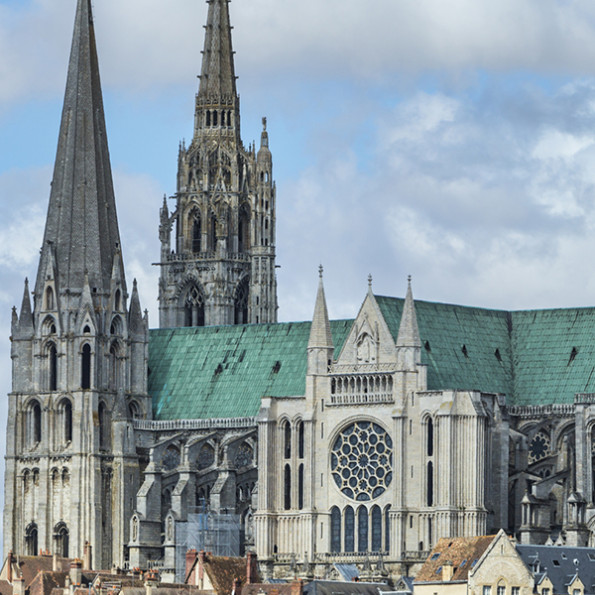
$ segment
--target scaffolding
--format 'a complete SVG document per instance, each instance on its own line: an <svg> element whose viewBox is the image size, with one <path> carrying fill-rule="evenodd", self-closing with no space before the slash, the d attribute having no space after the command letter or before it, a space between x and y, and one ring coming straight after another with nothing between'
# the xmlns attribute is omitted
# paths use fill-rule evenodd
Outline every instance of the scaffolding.
<svg viewBox="0 0 595 595"><path fill-rule="evenodd" d="M239 515L225 511L217 512L211 512L203 507L190 508L187 521L176 521L176 549L175 564L176 582L184 583L185 575L185 560L186 552L190 549L203 550L217 556L241 556L242 529Z"/></svg>

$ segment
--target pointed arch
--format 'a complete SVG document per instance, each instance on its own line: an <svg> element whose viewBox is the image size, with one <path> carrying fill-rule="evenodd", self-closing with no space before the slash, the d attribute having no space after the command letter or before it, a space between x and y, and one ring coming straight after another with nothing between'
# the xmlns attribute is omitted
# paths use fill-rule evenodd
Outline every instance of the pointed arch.
<svg viewBox="0 0 595 595"><path fill-rule="evenodd" d="M369 524L368 511L365 506L361 506L358 510L357 516L358 528L358 552L362 553L368 551L368 538Z"/></svg>
<svg viewBox="0 0 595 595"><path fill-rule="evenodd" d="M54 292L52 287L47 285L45 293L45 309L51 311L55 309L55 305Z"/></svg>
<svg viewBox="0 0 595 595"><path fill-rule="evenodd" d="M355 517L353 508L351 506L347 506L344 511L344 552L355 552Z"/></svg>
<svg viewBox="0 0 595 595"><path fill-rule="evenodd" d="M121 336L123 333L123 324L122 319L119 315L115 315L112 319L110 326L110 334L112 335Z"/></svg>
<svg viewBox="0 0 595 595"><path fill-rule="evenodd" d="M25 544L27 555L32 556L38 556L38 529L37 524L33 522L28 525L25 531Z"/></svg>
<svg viewBox="0 0 595 595"><path fill-rule="evenodd" d="M56 391L58 387L58 360L56 344L52 341L47 343L46 350L48 361L48 383L47 387L49 391Z"/></svg>
<svg viewBox="0 0 595 595"><path fill-rule="evenodd" d="M238 220L238 253L246 252L250 250L251 241L250 234L250 210L245 204L239 209Z"/></svg>
<svg viewBox="0 0 595 595"><path fill-rule="evenodd" d="M190 212L188 216L187 227L190 239L192 253L197 254L203 251L202 242L202 217L199 209L195 207Z"/></svg>
<svg viewBox="0 0 595 595"><path fill-rule="evenodd" d="M121 290L118 288L115 293L114 300L114 311L122 311L122 307Z"/></svg>
<svg viewBox="0 0 595 595"><path fill-rule="evenodd" d="M85 390L91 388L91 358L92 352L91 347L88 342L82 346L80 358L81 364L81 389Z"/></svg>
<svg viewBox="0 0 595 595"><path fill-rule="evenodd" d="M58 406L59 431L62 445L66 445L72 441L72 430L73 426L72 409L72 402L67 398L63 398L60 402Z"/></svg>
<svg viewBox="0 0 595 595"><path fill-rule="evenodd" d="M193 281L187 287L185 291L182 295L182 303L184 314L184 326L190 327L195 326L205 326L205 300L203 292L197 283Z"/></svg>
<svg viewBox="0 0 595 595"><path fill-rule="evenodd" d="M33 448L41 441L42 435L42 412L41 405L37 399L32 399L27 405L25 416L25 440L28 447Z"/></svg>
<svg viewBox="0 0 595 595"><path fill-rule="evenodd" d="M338 507L334 506L331 510L331 552L336 553L341 551L341 513Z"/></svg>
<svg viewBox="0 0 595 595"><path fill-rule="evenodd" d="M55 547L54 552L58 555L64 558L68 558L69 542L69 532L67 526L64 522L59 522L54 528L54 535Z"/></svg>
<svg viewBox="0 0 595 595"><path fill-rule="evenodd" d="M244 324L248 323L249 285L249 280L248 276L245 276L236 287L234 298L234 324Z"/></svg>
<svg viewBox="0 0 595 595"><path fill-rule="evenodd" d="M119 341L115 340L110 344L109 357L109 372L110 376L109 381L109 387L113 390L117 390L121 386L122 382L121 355L121 349Z"/></svg>
<svg viewBox="0 0 595 595"><path fill-rule="evenodd" d="M372 507L371 516L371 550L375 552L380 552L382 549L382 512L379 506L377 505Z"/></svg>

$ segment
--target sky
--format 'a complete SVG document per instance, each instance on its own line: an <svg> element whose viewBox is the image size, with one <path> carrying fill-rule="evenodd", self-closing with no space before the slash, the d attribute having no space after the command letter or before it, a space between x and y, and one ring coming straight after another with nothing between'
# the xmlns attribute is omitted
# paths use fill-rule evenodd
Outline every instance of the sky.
<svg viewBox="0 0 595 595"><path fill-rule="evenodd" d="M262 116L267 117L277 191L277 245L279 320L309 320L314 306L319 264L323 263L326 295L331 318L354 317L366 293L369 273L376 294L404 296L410 273L416 299L511 310L595 305L595 274L586 266L595 254L595 2L587 0L234 0L230 6L242 118L242 135L245 145L260 138ZM157 326L158 211L164 196L174 195L178 142L191 138L207 4L201 0L96 0L93 7L115 189L127 279L138 278L142 305L149 310L151 326ZM0 0L0 395L10 392L10 308L21 303L24 277L35 278L55 154L76 0ZM5 423L8 399L0 397L0 425Z"/></svg>

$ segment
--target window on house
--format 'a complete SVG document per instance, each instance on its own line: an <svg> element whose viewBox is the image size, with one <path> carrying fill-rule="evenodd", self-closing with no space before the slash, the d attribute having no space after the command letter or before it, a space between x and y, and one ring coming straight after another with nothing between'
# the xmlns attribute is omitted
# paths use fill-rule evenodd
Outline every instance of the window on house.
<svg viewBox="0 0 595 595"><path fill-rule="evenodd" d="M491 595L491 586L487 585L484 585L482 589L482 595Z"/></svg>

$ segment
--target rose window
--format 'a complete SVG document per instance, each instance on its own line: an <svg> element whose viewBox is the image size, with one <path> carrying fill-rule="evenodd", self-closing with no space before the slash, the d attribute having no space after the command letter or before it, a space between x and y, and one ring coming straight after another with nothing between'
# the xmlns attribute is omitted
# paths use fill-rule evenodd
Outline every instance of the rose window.
<svg viewBox="0 0 595 595"><path fill-rule="evenodd" d="M336 439L332 447L331 456L331 469L333 478L337 486L345 496L358 501L366 501L379 497L387 489L392 479L392 467L393 445L390 436L380 425L370 422L359 421L352 424L345 428Z"/></svg>
<svg viewBox="0 0 595 595"><path fill-rule="evenodd" d="M529 464L534 463L544 458L550 454L550 438L548 434L542 430L537 433L530 442L529 449Z"/></svg>

